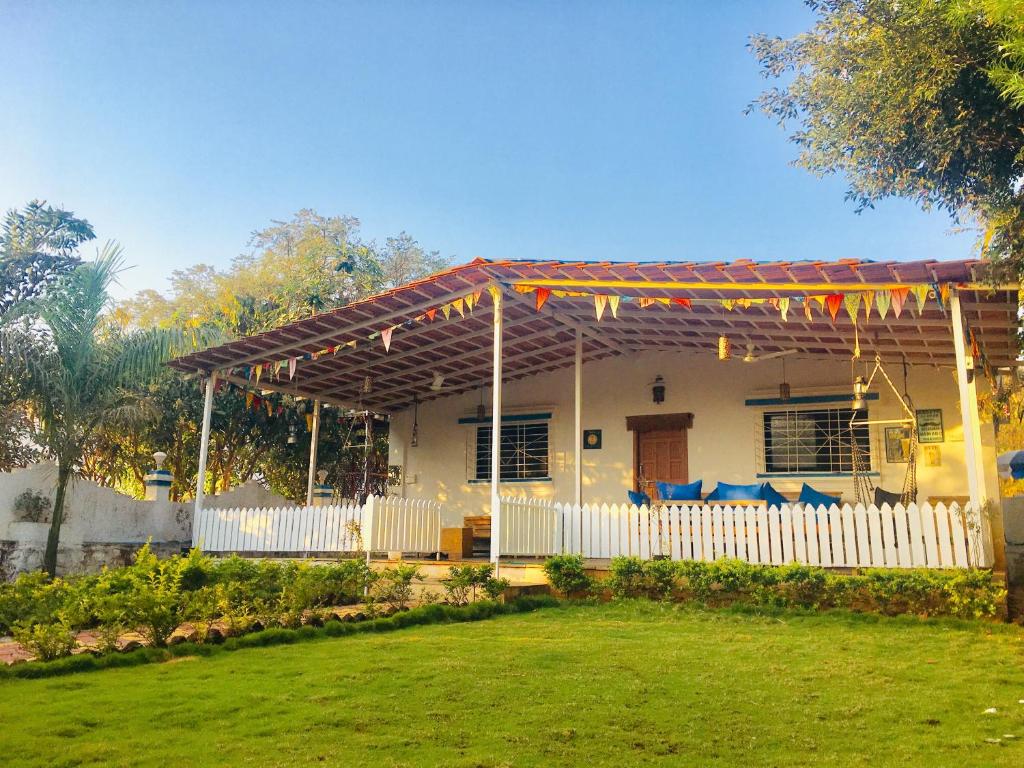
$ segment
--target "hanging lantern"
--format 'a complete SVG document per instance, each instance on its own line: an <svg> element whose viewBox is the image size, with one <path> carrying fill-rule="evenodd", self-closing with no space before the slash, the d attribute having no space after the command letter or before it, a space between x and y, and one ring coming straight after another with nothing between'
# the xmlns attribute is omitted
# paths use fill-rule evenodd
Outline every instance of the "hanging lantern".
<svg viewBox="0 0 1024 768"><path fill-rule="evenodd" d="M789 401L791 397L791 391L790 386L786 380L785 367L785 358L782 361L782 381L779 386L779 400L785 403Z"/></svg>
<svg viewBox="0 0 1024 768"><path fill-rule="evenodd" d="M476 419L479 421L484 421L486 417L486 411L483 400L484 390L483 384L480 389L480 400L476 408Z"/></svg>
<svg viewBox="0 0 1024 768"><path fill-rule="evenodd" d="M414 403L414 423L412 429L410 441L410 447L414 448L418 446L418 397L414 395L413 405Z"/></svg>
<svg viewBox="0 0 1024 768"><path fill-rule="evenodd" d="M664 402L666 389L663 377L659 374L652 383L652 396L654 404L659 404Z"/></svg>
<svg viewBox="0 0 1024 768"><path fill-rule="evenodd" d="M365 395L372 393L373 385L373 381L371 376L368 375L364 378L361 389L361 393Z"/></svg>
<svg viewBox="0 0 1024 768"><path fill-rule="evenodd" d="M731 359L732 353L732 347L729 338L724 334L719 336L718 341L718 359L723 361Z"/></svg>
<svg viewBox="0 0 1024 768"><path fill-rule="evenodd" d="M297 426L295 423L290 424L288 429L287 444L290 445L294 445L298 443Z"/></svg>
<svg viewBox="0 0 1024 768"><path fill-rule="evenodd" d="M852 404L853 410L863 410L866 406L865 396L867 392L867 382L863 376L856 376L854 383L854 396Z"/></svg>

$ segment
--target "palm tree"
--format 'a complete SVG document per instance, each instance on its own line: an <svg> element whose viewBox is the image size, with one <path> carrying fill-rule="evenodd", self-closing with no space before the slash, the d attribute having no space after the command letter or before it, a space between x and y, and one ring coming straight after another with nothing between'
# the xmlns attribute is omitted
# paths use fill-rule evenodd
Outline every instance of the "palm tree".
<svg viewBox="0 0 1024 768"><path fill-rule="evenodd" d="M22 305L19 314L34 331L29 335L9 325L0 329L0 371L19 383L20 398L27 406L37 428L36 441L58 463L55 496L43 567L52 577L56 569L57 554L68 483L79 467L91 434L107 423L126 422L144 415L144 405L136 393L140 385L153 378L168 359L199 346L208 335L198 330L160 328L127 332L108 320L112 300L108 291L124 265L120 247L109 242L92 262L81 264L42 296Z"/></svg>

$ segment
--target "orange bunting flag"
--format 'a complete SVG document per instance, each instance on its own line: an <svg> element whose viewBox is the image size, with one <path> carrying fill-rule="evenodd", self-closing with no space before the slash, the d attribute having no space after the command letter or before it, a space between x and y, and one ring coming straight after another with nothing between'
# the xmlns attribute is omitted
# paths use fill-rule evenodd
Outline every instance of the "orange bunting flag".
<svg viewBox="0 0 1024 768"><path fill-rule="evenodd" d="M890 306L891 300L891 296L889 292L885 290L881 290L875 296L875 305L881 320L884 320Z"/></svg>
<svg viewBox="0 0 1024 768"><path fill-rule="evenodd" d="M843 302L843 294L830 294L825 297L825 302L829 313L834 323L835 322L839 309Z"/></svg>
<svg viewBox="0 0 1024 768"><path fill-rule="evenodd" d="M313 418L312 414L305 414L306 423L307 427L307 431L312 431L313 422Z"/></svg>
<svg viewBox="0 0 1024 768"><path fill-rule="evenodd" d="M943 306L948 306L949 304L950 287L948 283L944 283L940 285L940 300Z"/></svg>
<svg viewBox="0 0 1024 768"><path fill-rule="evenodd" d="M849 293L844 295L844 304L851 321L856 325L858 313L861 301L861 293Z"/></svg>
<svg viewBox="0 0 1024 768"><path fill-rule="evenodd" d="M547 300L551 293L550 289L544 288L538 288L535 295L536 301L536 311L540 311Z"/></svg>
<svg viewBox="0 0 1024 768"><path fill-rule="evenodd" d="M646 297L639 297L638 300L638 304L640 308L645 309L651 306L655 303L654 299Z"/></svg>
<svg viewBox="0 0 1024 768"><path fill-rule="evenodd" d="M511 287L516 291L524 294L533 292L537 290L536 286L523 285L519 284L515 284Z"/></svg>
<svg viewBox="0 0 1024 768"><path fill-rule="evenodd" d="M425 315L427 319L431 322L433 322L435 318L437 312L437 308L433 308L426 310Z"/></svg>
<svg viewBox="0 0 1024 768"><path fill-rule="evenodd" d="M875 291L865 291L863 295L865 310L865 320L869 320L872 306L873 306L875 299Z"/></svg>
<svg viewBox="0 0 1024 768"><path fill-rule="evenodd" d="M778 301L778 308L784 321L788 321L788 312L790 307L791 299L788 297L780 297Z"/></svg>
<svg viewBox="0 0 1024 768"><path fill-rule="evenodd" d="M922 314L929 294L930 288L926 285L916 285L913 290L918 306L918 317Z"/></svg>
<svg viewBox="0 0 1024 768"><path fill-rule="evenodd" d="M263 403L266 408L268 418L272 417L273 413L273 407L271 401L268 399L263 399Z"/></svg>
<svg viewBox="0 0 1024 768"><path fill-rule="evenodd" d="M298 358L294 357L289 359L288 364L289 375L289 379L293 379L296 371L297 366Z"/></svg>
<svg viewBox="0 0 1024 768"><path fill-rule="evenodd" d="M385 329L380 332L380 335L384 345L386 352L389 352L393 333L397 326L392 326L392 327Z"/></svg>
<svg viewBox="0 0 1024 768"><path fill-rule="evenodd" d="M910 289L908 288L891 289L892 308L896 318L900 317L904 305Z"/></svg>
<svg viewBox="0 0 1024 768"><path fill-rule="evenodd" d="M600 321L608 302L608 297L604 295L596 294L594 295L596 316L598 321Z"/></svg>
<svg viewBox="0 0 1024 768"><path fill-rule="evenodd" d="M611 310L613 318L617 318L617 312L620 300L620 297L617 295L610 295L608 299L609 306Z"/></svg>
<svg viewBox="0 0 1024 768"><path fill-rule="evenodd" d="M774 309L779 310L780 308L780 302L778 297L771 297L767 299L768 304L774 308Z"/></svg>
<svg viewBox="0 0 1024 768"><path fill-rule="evenodd" d="M263 368L263 364L257 364L255 367L255 378L257 383L259 383L262 373Z"/></svg>
<svg viewBox="0 0 1024 768"><path fill-rule="evenodd" d="M692 309L692 301L688 298L674 298L670 301L675 304L683 307L688 309Z"/></svg>
<svg viewBox="0 0 1024 768"><path fill-rule="evenodd" d="M248 409L251 408L253 401L255 395L251 392L246 392L245 395L246 408Z"/></svg>
<svg viewBox="0 0 1024 768"><path fill-rule="evenodd" d="M980 356L980 349L976 339L975 333L973 329L968 329L969 336L972 356L976 358Z"/></svg>
<svg viewBox="0 0 1024 768"><path fill-rule="evenodd" d="M465 318L464 307L464 299L460 298L453 301L452 305L461 317Z"/></svg>

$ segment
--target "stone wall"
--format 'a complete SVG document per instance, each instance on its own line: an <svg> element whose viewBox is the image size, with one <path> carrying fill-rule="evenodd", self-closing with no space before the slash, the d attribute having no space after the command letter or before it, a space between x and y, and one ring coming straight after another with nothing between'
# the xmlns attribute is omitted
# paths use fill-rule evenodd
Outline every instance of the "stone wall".
<svg viewBox="0 0 1024 768"><path fill-rule="evenodd" d="M104 565L120 565L128 562L132 554L148 540L159 554L175 553L190 545L194 503L171 502L166 497L166 491L156 493L154 500L139 500L75 477L69 487L58 557L58 573L97 571ZM17 498L28 489L49 498L52 509L57 471L54 464L46 462L10 473L0 473L0 578L9 578L18 572L41 568L50 518L37 522L21 520L15 509ZM270 492L257 482L251 481L222 495L207 498L206 507L223 508L239 506L282 506L290 502Z"/></svg>

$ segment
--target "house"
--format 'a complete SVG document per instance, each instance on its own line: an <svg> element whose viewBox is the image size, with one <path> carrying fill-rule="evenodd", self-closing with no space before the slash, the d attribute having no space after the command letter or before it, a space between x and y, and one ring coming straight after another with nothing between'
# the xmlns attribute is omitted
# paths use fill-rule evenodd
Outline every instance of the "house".
<svg viewBox="0 0 1024 768"><path fill-rule="evenodd" d="M987 285L976 261L696 262L639 263L476 260L348 306L179 359L175 368L207 377L206 435L213 389L219 381L253 392L278 391L309 398L317 404L389 415L393 495L442 502L445 527L498 509L500 496L572 504L621 504L630 490L646 492L658 503L660 481L680 485L702 480L701 500L720 483L752 486L768 483L790 503L799 500L805 484L844 503L872 504L871 488L881 488L904 502L978 509L998 499L993 429L979 414L978 399L1018 362L1018 285ZM314 492L315 456L311 459L308 503Z"/></svg>

